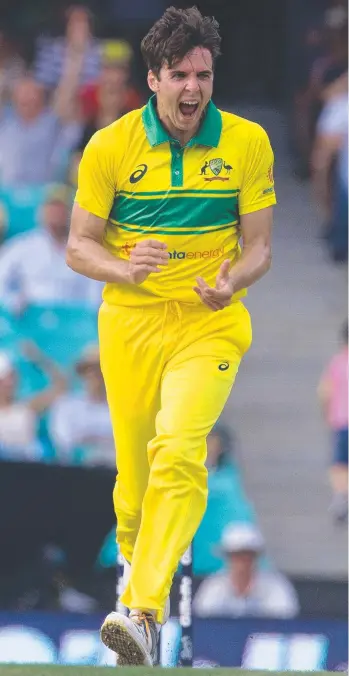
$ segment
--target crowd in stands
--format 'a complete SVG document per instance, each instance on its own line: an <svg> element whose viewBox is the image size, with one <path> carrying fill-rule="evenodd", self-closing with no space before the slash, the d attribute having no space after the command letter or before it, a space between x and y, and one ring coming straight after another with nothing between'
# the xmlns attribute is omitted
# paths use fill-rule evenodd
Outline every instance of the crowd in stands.
<svg viewBox="0 0 349 676"><path fill-rule="evenodd" d="M79 463L113 466L115 462L112 434L96 345L97 338L96 317L101 298L102 284L73 273L65 264L65 249L79 161L85 146L95 131L142 104L142 98L130 81L131 47L125 40L98 40L93 34L93 17L88 9L81 5L68 8L64 35L54 38L44 35L37 39L32 64L25 63L4 33L0 37L0 242L0 457L74 464Z"/></svg>
<svg viewBox="0 0 349 676"><path fill-rule="evenodd" d="M314 189L314 200L320 206L319 215L323 224L322 233L330 259L337 263L346 262L348 253L348 62L348 9L346 0L330 0L321 22L309 26L303 38L303 42L300 46L303 60L301 65L298 85L294 100L294 133L297 161L297 173L303 177L311 176Z"/></svg>

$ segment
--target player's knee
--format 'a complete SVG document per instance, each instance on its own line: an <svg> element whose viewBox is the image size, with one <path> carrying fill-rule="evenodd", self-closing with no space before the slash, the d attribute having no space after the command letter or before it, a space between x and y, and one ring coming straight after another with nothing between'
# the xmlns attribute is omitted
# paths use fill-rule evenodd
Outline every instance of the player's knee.
<svg viewBox="0 0 349 676"><path fill-rule="evenodd" d="M122 515L123 521L130 524L140 523L142 511L142 502L145 494L139 495L135 492L127 491L124 496L121 496L119 491L115 488L113 495L114 508L117 515Z"/></svg>
<svg viewBox="0 0 349 676"><path fill-rule="evenodd" d="M195 443L184 437L159 435L148 446L149 457L152 470L152 474L160 474L163 478L167 477L168 481L172 480L176 482L186 483L194 488L205 489L207 484L207 472L204 460L204 455L199 447L195 449Z"/></svg>

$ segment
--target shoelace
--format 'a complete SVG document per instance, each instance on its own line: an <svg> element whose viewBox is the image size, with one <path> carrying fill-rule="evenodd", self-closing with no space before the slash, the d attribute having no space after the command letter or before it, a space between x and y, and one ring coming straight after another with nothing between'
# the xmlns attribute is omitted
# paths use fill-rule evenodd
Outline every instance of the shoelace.
<svg viewBox="0 0 349 676"><path fill-rule="evenodd" d="M132 618L138 626L144 628L145 633L147 638L147 642L149 642L151 646L151 654L155 663L157 660L157 632L154 618L152 614L143 612L143 613L132 615Z"/></svg>
<svg viewBox="0 0 349 676"><path fill-rule="evenodd" d="M143 623L148 640L152 639L151 638L151 630L149 625L150 621L154 623L154 619L152 614L143 612L143 613L132 615L132 620L134 620L138 625L142 625Z"/></svg>

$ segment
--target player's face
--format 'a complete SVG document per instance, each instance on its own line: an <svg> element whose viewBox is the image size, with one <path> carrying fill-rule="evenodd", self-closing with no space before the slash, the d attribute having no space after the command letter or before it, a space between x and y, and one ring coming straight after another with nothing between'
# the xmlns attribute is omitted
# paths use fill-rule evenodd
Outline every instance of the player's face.
<svg viewBox="0 0 349 676"><path fill-rule="evenodd" d="M15 85L13 92L13 103L17 113L20 118L25 121L31 121L37 118L43 110L44 102L44 92L42 87L37 83L29 78L24 78Z"/></svg>
<svg viewBox="0 0 349 676"><path fill-rule="evenodd" d="M118 67L105 67L101 73L98 97L99 106L101 111L115 116L116 117L121 114L125 104L125 87L127 80L127 72L126 68Z"/></svg>
<svg viewBox="0 0 349 676"><path fill-rule="evenodd" d="M151 71L148 76L148 83L150 87L157 95L157 101L159 117L170 132L174 131L195 133L199 126L202 115L212 95L213 83L213 67L212 56L209 50L201 47L197 47L188 53L181 62L175 63L171 69L166 64L161 68L158 79Z"/></svg>
<svg viewBox="0 0 349 676"><path fill-rule="evenodd" d="M230 562L230 577L237 592L242 593L251 583L254 577L257 558L256 553L248 551L249 552L237 552L231 555Z"/></svg>

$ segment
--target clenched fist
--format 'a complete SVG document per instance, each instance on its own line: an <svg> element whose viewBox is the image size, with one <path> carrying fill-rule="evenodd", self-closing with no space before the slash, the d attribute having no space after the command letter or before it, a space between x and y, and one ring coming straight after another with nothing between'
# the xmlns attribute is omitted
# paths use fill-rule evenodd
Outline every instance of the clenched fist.
<svg viewBox="0 0 349 676"><path fill-rule="evenodd" d="M169 256L166 244L158 241L149 239L136 244L131 251L129 263L128 278L131 283L138 285L144 282L151 273L160 273L162 267L168 265Z"/></svg>

